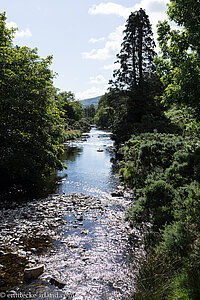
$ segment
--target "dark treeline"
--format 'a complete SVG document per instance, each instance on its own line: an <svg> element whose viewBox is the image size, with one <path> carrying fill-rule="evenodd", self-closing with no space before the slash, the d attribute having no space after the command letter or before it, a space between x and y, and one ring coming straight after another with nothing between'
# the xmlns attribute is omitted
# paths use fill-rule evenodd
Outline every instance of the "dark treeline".
<svg viewBox="0 0 200 300"><path fill-rule="evenodd" d="M81 132L90 129L89 122L85 117L84 110L79 102L75 100L74 95L70 92L59 92L53 85L53 81L54 75L50 68L52 60L51 55L44 59L38 56L37 49L31 49L27 47L14 46L12 42L14 37L14 29L9 30L6 26L6 14L1 12L0 17L0 173L1 191L6 188L10 191L17 190L34 187L53 170L63 168L61 157L63 150L63 142L67 139L80 136Z"/></svg>
<svg viewBox="0 0 200 300"><path fill-rule="evenodd" d="M134 300L155 299L199 299L200 295L200 150L200 121L199 117L200 101L200 8L199 1L171 0L168 9L169 20L177 23L182 29L172 29L168 21L158 22L158 41L161 51L158 56L155 52L155 45L148 16L143 9L132 13L127 20L121 51L117 56L119 67L113 74L113 78L110 82L110 90L100 100L98 110L95 117L96 124L103 128L110 128L114 134L122 158L120 172L122 181L129 187L133 189L134 199L132 206L127 215L127 219L143 233L146 255L139 268L136 278L136 292L133 296Z"/></svg>

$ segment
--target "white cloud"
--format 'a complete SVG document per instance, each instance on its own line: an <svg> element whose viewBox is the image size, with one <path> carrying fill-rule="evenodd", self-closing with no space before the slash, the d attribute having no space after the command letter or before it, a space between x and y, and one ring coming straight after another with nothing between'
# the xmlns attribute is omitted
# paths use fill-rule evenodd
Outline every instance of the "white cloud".
<svg viewBox="0 0 200 300"><path fill-rule="evenodd" d="M161 12L161 13L167 9L167 3L171 2L168 0L141 0L141 2L135 5L135 8L138 9L142 7L143 8L149 11L150 12L154 12L156 13Z"/></svg>
<svg viewBox="0 0 200 300"><path fill-rule="evenodd" d="M109 2L105 3L101 3L97 5L93 5L89 10L89 14L94 15L102 14L106 15L110 15L112 14L123 17L123 18L127 19L131 12L133 12L140 9L141 8L145 9L150 18L150 20L153 26L154 31L156 31L156 24L157 24L159 20L164 20L166 17L165 11L167 10L167 3L169 3L169 0L141 0L141 1L135 4L134 6L130 7L125 7L121 5L115 3Z"/></svg>
<svg viewBox="0 0 200 300"><path fill-rule="evenodd" d="M127 19L131 12L132 12L141 8L142 8L148 11L148 12L161 13L166 10L166 4L169 3L169 0L141 0L141 1L135 4L134 6L130 7L125 7L121 5L111 2L103 3L103 2L97 5L93 5L89 10L89 14L94 15L100 14L109 15L113 14L119 16L123 17Z"/></svg>
<svg viewBox="0 0 200 300"><path fill-rule="evenodd" d="M96 38L91 38L89 41L89 42L94 44L95 43L102 41L106 40L105 39L105 37L100 37L102 38L94 39Z"/></svg>
<svg viewBox="0 0 200 300"><path fill-rule="evenodd" d="M118 69L120 65L117 63L112 63L114 64L104 65L102 68L102 69L107 70L113 70Z"/></svg>
<svg viewBox="0 0 200 300"><path fill-rule="evenodd" d="M101 84L106 83L106 80L103 75L98 75L95 77L90 77L90 83L95 84Z"/></svg>
<svg viewBox="0 0 200 300"><path fill-rule="evenodd" d="M110 33L104 47L99 49L93 49L89 52L84 52L82 53L82 57L88 59L92 59L105 60L112 57L116 55L117 52L119 52L121 46L122 38L122 32L124 28L124 25L120 26L118 26L115 31L115 32Z"/></svg>
<svg viewBox="0 0 200 300"><path fill-rule="evenodd" d="M121 5L115 3L109 2L107 3L101 3L97 5L93 5L89 10L89 14L93 15L102 14L108 15L113 14L126 18L127 18L130 12L130 8L127 8Z"/></svg>
<svg viewBox="0 0 200 300"><path fill-rule="evenodd" d="M17 31L15 32L15 36L16 40L18 38L31 37L32 35L32 34L29 28L28 28L24 30L18 30L18 27L16 23L11 21L11 22L6 23L6 27L10 29L13 28L17 29Z"/></svg>
<svg viewBox="0 0 200 300"><path fill-rule="evenodd" d="M141 8L145 9L146 13L149 15L150 23L151 21L153 31L155 35L157 31L156 26L159 20L163 21L164 20L167 18L166 12L167 8L167 3L169 3L169 0L141 0L141 2L140 3L135 5L135 10L137 10Z"/></svg>
<svg viewBox="0 0 200 300"><path fill-rule="evenodd" d="M130 13L140 9L141 8L145 9L147 14L149 15L150 21L152 25L152 29L155 37L156 37L157 28L156 26L159 20L162 20L166 19L166 12L167 8L166 4L169 3L169 0L142 0L131 7L125 7L121 5L115 3L109 2L105 3L101 3L97 5L93 5L89 10L89 14L94 15L100 14L109 15L113 14L119 16L124 17L122 18L127 19ZM125 28L125 23L122 25L117 27L115 31L109 34L106 42L104 47L97 49L93 49L89 52L83 52L81 57L88 59L92 59L105 60L110 58L116 55L120 51L123 35L123 31Z"/></svg>
<svg viewBox="0 0 200 300"><path fill-rule="evenodd" d="M119 49L119 44L117 42L113 41L107 41L104 48L98 49L93 49L89 52L84 52L82 53L82 57L88 59L92 59L105 60L111 57L117 53Z"/></svg>
<svg viewBox="0 0 200 300"><path fill-rule="evenodd" d="M114 70L115 69L115 65L114 64L110 64L108 65L104 65L103 68L105 70Z"/></svg>
<svg viewBox="0 0 200 300"><path fill-rule="evenodd" d="M17 29L18 28L16 23L11 21L11 22L6 23L6 27L9 29L13 28Z"/></svg>
<svg viewBox="0 0 200 300"><path fill-rule="evenodd" d="M106 86L102 88L99 88L93 87L82 92L80 92L76 93L76 99L77 99L81 100L95 97L103 95L107 90L107 86Z"/></svg>

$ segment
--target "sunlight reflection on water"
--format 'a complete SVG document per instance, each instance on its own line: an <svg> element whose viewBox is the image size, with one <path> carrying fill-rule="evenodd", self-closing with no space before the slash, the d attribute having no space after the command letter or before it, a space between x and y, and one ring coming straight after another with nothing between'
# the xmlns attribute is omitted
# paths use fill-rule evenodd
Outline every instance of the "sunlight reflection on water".
<svg viewBox="0 0 200 300"><path fill-rule="evenodd" d="M112 169L111 158L111 153L107 150L113 147L113 142L110 137L111 137L111 133L109 132L102 131L92 128L91 132L86 135L87 137L86 141L81 141L73 142L69 144L69 149L71 146L71 151L75 153L74 159L72 160L66 156L65 162L68 169L58 172L58 176L62 177L66 176L66 180L63 180L59 186L57 192L60 193L84 193L93 196L104 197L114 189L119 182L118 177L114 173Z"/></svg>
<svg viewBox="0 0 200 300"><path fill-rule="evenodd" d="M57 173L61 178L57 192L62 198L61 194L82 193L86 195L98 197L93 199L89 204L86 196L82 195L80 202L72 201L65 209L63 220L63 226L58 231L58 237L56 241L56 248L52 252L39 257L38 262L45 264L45 273L37 281L22 287L26 291L27 289L33 292L59 292L60 299L87 300L99 300L130 299L134 286L133 261L132 247L129 241L130 236L132 233L129 224L124 221L125 211L132 201L122 197L116 198L110 196L111 191L115 190L119 182L111 161L112 153L107 148L113 146L113 142L110 138L111 134L94 128L87 135L86 140L70 143L70 148L66 147L66 151L65 160L68 168ZM59 289L54 286L49 284L47 280L50 275L55 276L67 284L63 289ZM99 153L98 150L104 150Z"/></svg>

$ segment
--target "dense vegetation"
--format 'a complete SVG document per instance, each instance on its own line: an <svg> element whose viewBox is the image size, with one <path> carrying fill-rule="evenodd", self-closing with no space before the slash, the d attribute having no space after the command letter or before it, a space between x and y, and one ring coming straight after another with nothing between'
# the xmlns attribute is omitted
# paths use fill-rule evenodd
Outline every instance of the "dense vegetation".
<svg viewBox="0 0 200 300"><path fill-rule="evenodd" d="M6 14L1 12L0 17L0 110L0 179L2 188L8 187L9 192L12 189L18 190L28 185L34 185L47 175L54 169L61 169L63 165L60 158L63 151L63 143L67 138L71 138L80 134L80 130L88 129L88 122L84 118L84 111L80 103L74 99L73 93L60 93L54 88L53 83L54 74L50 69L52 59L51 55L44 59L39 57L37 50L26 47L13 46L14 29L9 30L6 26Z"/></svg>
<svg viewBox="0 0 200 300"><path fill-rule="evenodd" d="M159 55L155 55L151 27L148 17L142 9L130 15L127 22L120 54L117 56L120 68L114 72L114 78L111 82L111 87L109 92L101 98L95 120L97 125L111 128L118 144L125 143L120 149L122 157L120 172L123 182L133 190L134 198L133 204L127 215L133 226L139 227L143 234L146 254L139 268L136 280L136 292L133 299L200 299L200 220L199 216L200 206L200 125L199 115L200 103L200 46L199 42L200 26L200 10L199 1L171 0L168 9L169 20L181 25L181 29L172 29L167 21L158 23L158 40L161 51Z"/></svg>
<svg viewBox="0 0 200 300"><path fill-rule="evenodd" d="M136 292L133 299L199 299L200 291L200 131L200 42L200 7L198 0L171 0L168 9L169 20L177 23L182 29L172 29L168 21L158 22L158 40L161 52L158 56L155 52L155 45L148 16L143 9L132 13L127 20L121 51L116 57L120 67L114 72L109 91L100 99L97 112L92 105L84 109L71 92L59 92L53 85L54 75L50 69L52 57L40 58L37 50L13 45L14 30L6 27L6 13L0 14L0 142L0 178L2 186L18 190L27 186L34 186L55 169L63 168L61 157L63 150L62 144L66 139L78 136L82 130L88 130L89 124L94 121L99 127L111 129L122 156L120 174L123 182L133 190L134 200L127 217L133 225L140 228L144 238L146 254L140 265L136 280Z"/></svg>

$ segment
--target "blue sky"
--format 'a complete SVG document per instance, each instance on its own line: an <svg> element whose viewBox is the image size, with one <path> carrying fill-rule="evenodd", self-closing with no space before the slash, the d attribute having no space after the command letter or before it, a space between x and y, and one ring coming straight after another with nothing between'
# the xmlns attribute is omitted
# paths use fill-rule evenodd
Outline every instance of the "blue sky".
<svg viewBox="0 0 200 300"><path fill-rule="evenodd" d="M165 20L168 0L110 0L112 1L96 0L0 0L0 4L1 12L6 11L7 19L7 26L19 27L13 43L21 46L25 45L32 48L37 47L40 56L45 57L48 55L53 55L53 59L52 70L58 74L54 81L54 85L62 91L72 91L75 95L77 99L85 99L101 95L105 93L108 86L108 82L112 76L116 54L119 53L122 40L122 33L125 22L131 12L137 10L141 7L145 9L153 26L153 31L156 32L156 25L159 20Z"/></svg>

